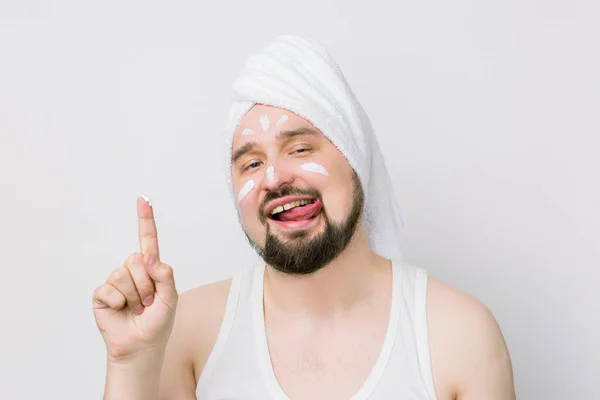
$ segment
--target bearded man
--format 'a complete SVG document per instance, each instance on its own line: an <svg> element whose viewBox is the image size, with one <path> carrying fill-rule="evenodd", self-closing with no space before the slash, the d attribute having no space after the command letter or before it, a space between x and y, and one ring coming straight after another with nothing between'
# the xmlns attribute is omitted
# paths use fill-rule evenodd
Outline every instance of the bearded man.
<svg viewBox="0 0 600 400"><path fill-rule="evenodd" d="M324 399L507 400L515 398L511 362L502 334L489 310L477 300L433 278L426 271L403 261L400 244L401 219L386 166L369 120L338 67L324 47L314 40L284 35L269 41L260 52L249 57L234 86L233 103L225 132L227 147L227 177L245 235L263 261L243 270L230 279L193 289L178 296L171 267L160 260L156 227L151 202L138 199L140 253L134 253L93 294L95 319L107 345L108 365L105 399L274 399L281 400Z"/></svg>

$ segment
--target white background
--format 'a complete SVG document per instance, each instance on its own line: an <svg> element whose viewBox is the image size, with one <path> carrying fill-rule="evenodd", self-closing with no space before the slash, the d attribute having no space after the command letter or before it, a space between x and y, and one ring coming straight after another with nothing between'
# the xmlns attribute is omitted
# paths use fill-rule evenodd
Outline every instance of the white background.
<svg viewBox="0 0 600 400"><path fill-rule="evenodd" d="M493 311L505 335L513 361L519 399L599 399L600 370L600 242L599 135L600 8L596 1L485 1L467 0L427 2L343 1L248 1L226 2L186 1L0 1L0 216L1 282L0 399L101 399L104 384L105 352L91 312L91 292L132 252L138 251L135 199L143 191L152 197L158 224L162 259L174 267L179 291L227 277L256 259L240 229L220 168L221 133L229 107L230 87L246 56L280 33L311 34L330 49L372 119L391 173L405 222L404 245L406 259L442 280L481 299Z"/></svg>

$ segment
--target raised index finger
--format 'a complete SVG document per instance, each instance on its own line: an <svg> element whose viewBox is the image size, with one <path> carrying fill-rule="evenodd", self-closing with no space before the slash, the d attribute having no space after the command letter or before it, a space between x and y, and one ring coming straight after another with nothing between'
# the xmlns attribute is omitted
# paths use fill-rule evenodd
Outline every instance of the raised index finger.
<svg viewBox="0 0 600 400"><path fill-rule="evenodd" d="M137 202L138 226L140 246L140 250L142 254L148 254L153 256L159 261L159 253L157 233L152 204L148 196L142 194L138 197Z"/></svg>

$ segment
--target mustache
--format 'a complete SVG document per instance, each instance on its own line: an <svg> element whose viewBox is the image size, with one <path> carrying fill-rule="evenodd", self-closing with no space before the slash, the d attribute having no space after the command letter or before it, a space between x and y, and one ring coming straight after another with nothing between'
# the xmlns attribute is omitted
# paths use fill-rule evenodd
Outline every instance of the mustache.
<svg viewBox="0 0 600 400"><path fill-rule="evenodd" d="M314 189L308 188L299 188L289 185L285 185L276 190L267 192L261 203L259 207L259 214L261 221L265 221L268 217L266 214L266 206L271 202L277 199L287 196L295 195L302 196L306 196L316 198L320 200L321 197L319 192Z"/></svg>

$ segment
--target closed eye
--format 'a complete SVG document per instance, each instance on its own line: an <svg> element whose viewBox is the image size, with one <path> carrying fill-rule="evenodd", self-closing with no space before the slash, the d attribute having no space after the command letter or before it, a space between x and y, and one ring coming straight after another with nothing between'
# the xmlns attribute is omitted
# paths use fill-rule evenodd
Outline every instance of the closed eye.
<svg viewBox="0 0 600 400"><path fill-rule="evenodd" d="M293 151L294 154L299 154L304 153L310 151L310 148L300 148Z"/></svg>

